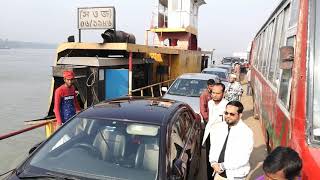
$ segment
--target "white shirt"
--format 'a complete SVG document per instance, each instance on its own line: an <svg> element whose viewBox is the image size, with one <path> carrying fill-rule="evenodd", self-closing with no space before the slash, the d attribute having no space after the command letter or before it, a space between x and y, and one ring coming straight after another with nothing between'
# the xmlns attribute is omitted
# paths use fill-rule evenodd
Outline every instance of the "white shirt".
<svg viewBox="0 0 320 180"><path fill-rule="evenodd" d="M240 119L236 125L231 127L226 147L224 160L223 165L226 171L227 179L241 178L246 177L250 170L249 158L253 148L253 133L251 129ZM219 123L211 129L210 134L210 143L211 143L209 155L209 159L210 163L214 163L218 162L219 157L225 141L226 137L228 133L228 126L225 122L223 123Z"/></svg>
<svg viewBox="0 0 320 180"><path fill-rule="evenodd" d="M223 98L219 103L220 104L214 104L216 103L212 100L211 99L208 103L208 115L209 113L208 121L207 125L206 125L204 134L203 138L202 145L204 144L210 132L210 130L214 125L218 123L223 122L223 114L226 108L226 106L228 103L228 101L227 100Z"/></svg>

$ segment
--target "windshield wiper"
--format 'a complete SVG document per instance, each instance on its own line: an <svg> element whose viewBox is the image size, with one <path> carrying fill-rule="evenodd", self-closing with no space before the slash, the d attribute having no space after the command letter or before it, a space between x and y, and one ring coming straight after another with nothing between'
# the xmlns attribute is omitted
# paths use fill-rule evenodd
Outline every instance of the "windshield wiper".
<svg viewBox="0 0 320 180"><path fill-rule="evenodd" d="M34 175L22 176L17 176L21 179L36 179L40 178L38 179L43 178L52 179L67 180L79 180L78 178L72 177L61 175L49 173L45 173L47 174L38 174Z"/></svg>

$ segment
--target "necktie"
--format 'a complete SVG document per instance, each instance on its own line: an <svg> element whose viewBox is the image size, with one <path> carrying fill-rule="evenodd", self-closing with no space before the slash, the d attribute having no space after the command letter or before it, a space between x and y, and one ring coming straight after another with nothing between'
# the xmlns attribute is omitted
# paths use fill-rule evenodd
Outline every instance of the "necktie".
<svg viewBox="0 0 320 180"><path fill-rule="evenodd" d="M225 140L223 147L219 156L218 163L223 163L224 161L226 147L228 139L228 138L230 131L230 127L228 127L228 133ZM224 171L219 175L225 178L227 178L226 175L226 171Z"/></svg>

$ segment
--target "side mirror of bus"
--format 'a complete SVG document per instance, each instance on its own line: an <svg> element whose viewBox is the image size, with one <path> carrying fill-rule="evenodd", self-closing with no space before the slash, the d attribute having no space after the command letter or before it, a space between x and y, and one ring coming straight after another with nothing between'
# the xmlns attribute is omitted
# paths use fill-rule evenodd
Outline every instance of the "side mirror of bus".
<svg viewBox="0 0 320 180"><path fill-rule="evenodd" d="M294 47L290 46L284 46L280 48L280 68L283 69L292 69L293 65L294 57Z"/></svg>

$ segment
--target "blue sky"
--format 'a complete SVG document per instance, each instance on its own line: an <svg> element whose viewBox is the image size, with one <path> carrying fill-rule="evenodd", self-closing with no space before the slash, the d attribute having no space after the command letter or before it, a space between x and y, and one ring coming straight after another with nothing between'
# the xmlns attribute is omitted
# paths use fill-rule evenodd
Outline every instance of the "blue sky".
<svg viewBox="0 0 320 180"><path fill-rule="evenodd" d="M0 0L0 38L7 38L11 40L32 41L36 42L59 43L65 41L68 35L78 35L77 24L77 7L107 6L115 6L117 15L117 29L126 31L135 34L138 43L142 44L144 41L144 31L149 28L151 20L154 0L139 0L137 1L129 0L52 0ZM199 45L204 49L216 49L218 54L231 54L234 52L244 51L258 30L280 0L206 0L207 4L200 7L199 16ZM85 31L83 34L83 40L88 41L101 41L100 35L101 31L95 31L91 32Z"/></svg>

